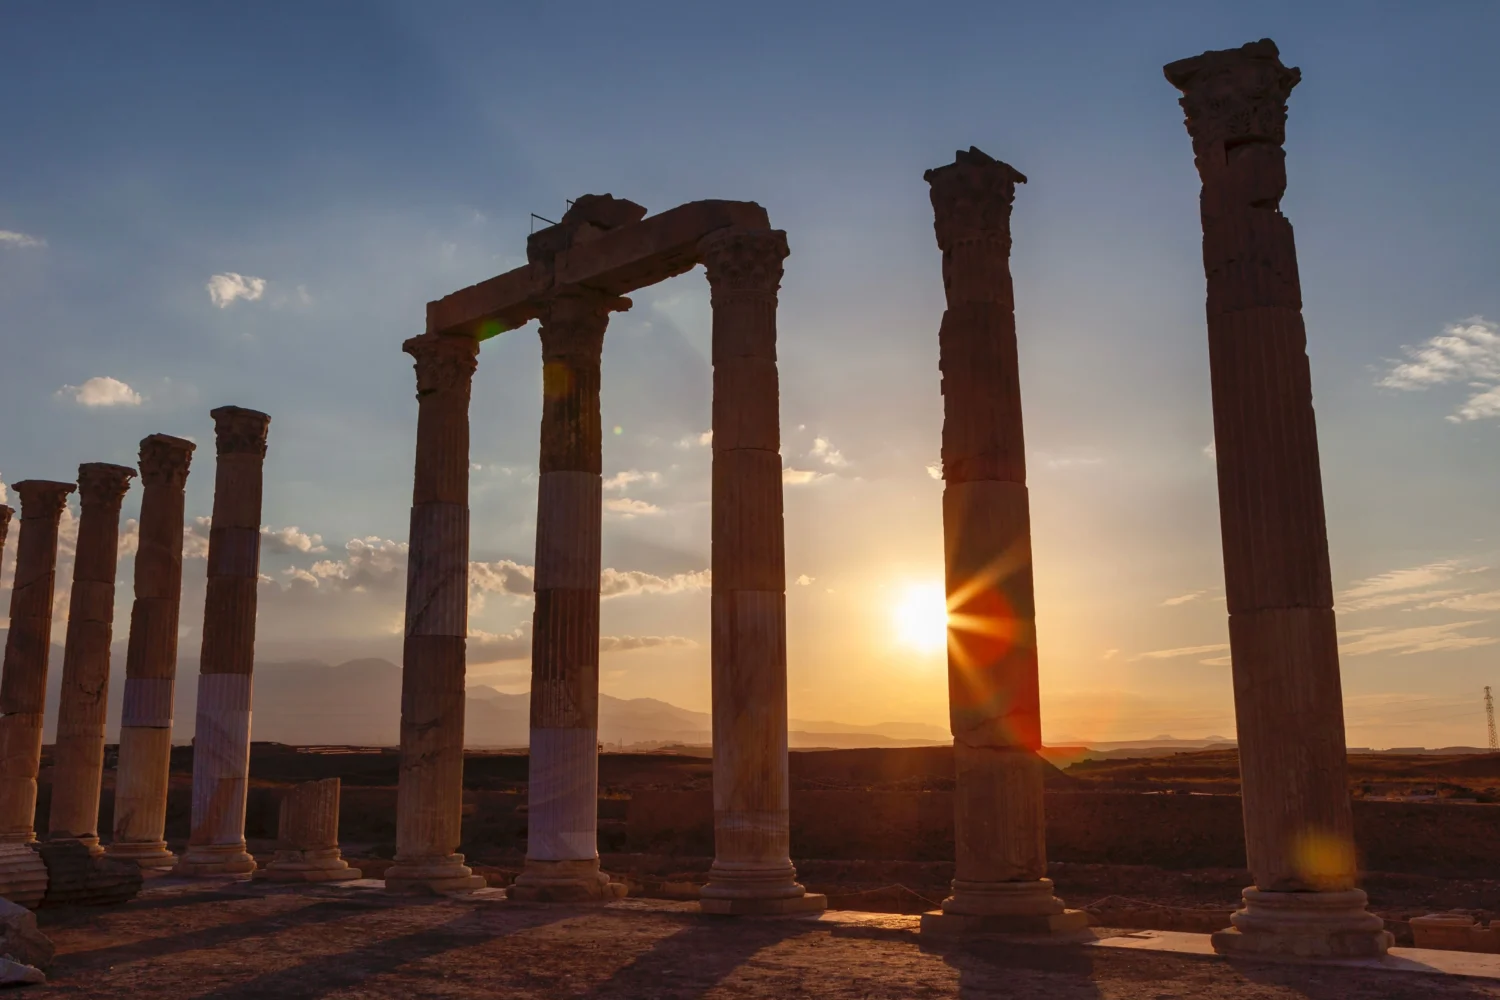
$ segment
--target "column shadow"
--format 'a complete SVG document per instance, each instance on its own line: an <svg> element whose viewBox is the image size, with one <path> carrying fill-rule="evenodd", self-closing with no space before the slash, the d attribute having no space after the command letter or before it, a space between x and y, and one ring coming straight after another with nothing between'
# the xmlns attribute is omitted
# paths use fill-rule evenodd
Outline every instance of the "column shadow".
<svg viewBox="0 0 1500 1000"><path fill-rule="evenodd" d="M1360 1000L1377 997L1381 1000L1463 1000L1467 998L1493 998L1496 994L1494 980L1479 981L1452 976L1393 970L1382 970L1304 963L1257 962L1232 959L1229 964L1244 979L1258 985L1287 991L1310 1000Z"/></svg>
<svg viewBox="0 0 1500 1000"><path fill-rule="evenodd" d="M694 1000L705 995L761 950L818 929L815 923L793 920L756 921L740 920L731 928L727 922L735 918L699 917L677 932L659 940L610 977L579 996L578 1000L649 997L676 1000Z"/></svg>
<svg viewBox="0 0 1500 1000"><path fill-rule="evenodd" d="M944 961L959 974L959 1000L997 1000L1017 995L1031 995L1028 988L1053 1000L1099 1000L1104 996L1095 981L1096 971L1094 957L1087 949L1079 945L1047 943L1035 944L997 939L977 939L941 948ZM1018 970L1038 974L1032 983L1023 985L1016 980Z"/></svg>

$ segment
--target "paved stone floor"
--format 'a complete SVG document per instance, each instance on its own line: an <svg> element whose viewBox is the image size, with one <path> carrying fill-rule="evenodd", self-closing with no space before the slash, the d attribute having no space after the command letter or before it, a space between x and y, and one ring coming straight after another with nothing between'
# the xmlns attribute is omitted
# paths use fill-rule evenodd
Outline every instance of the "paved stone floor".
<svg viewBox="0 0 1500 1000"><path fill-rule="evenodd" d="M698 916L688 904L632 899L594 908L526 906L499 901L492 889L479 899L393 898L373 889L323 887L268 890L245 884L206 884L157 879L139 900L112 908L43 910L40 917L59 949L47 986L28 987L25 995L176 1000L318 998L694 998L965 998L1177 1000L1184 998L1419 998L1500 997L1500 980L1357 968L1231 963L1215 958L1126 947L981 942L942 951L918 943L913 916L837 913L818 919L733 919Z"/></svg>

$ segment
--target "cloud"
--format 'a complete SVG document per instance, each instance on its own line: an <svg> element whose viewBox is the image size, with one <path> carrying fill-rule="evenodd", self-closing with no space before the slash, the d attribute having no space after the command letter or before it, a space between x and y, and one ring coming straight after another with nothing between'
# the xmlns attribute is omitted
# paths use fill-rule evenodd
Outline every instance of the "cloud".
<svg viewBox="0 0 1500 1000"><path fill-rule="evenodd" d="M611 498L604 501L603 506L605 511L622 515L628 518L640 515L653 515L661 512L662 508L648 502L629 498Z"/></svg>
<svg viewBox="0 0 1500 1000"><path fill-rule="evenodd" d="M1358 581L1338 596L1338 610L1342 612L1354 612L1394 606L1419 600L1428 595L1407 595L1402 592L1432 587L1474 570L1465 570L1459 560L1450 559L1432 562L1419 566L1389 571Z"/></svg>
<svg viewBox="0 0 1500 1000"><path fill-rule="evenodd" d="M309 566L309 573L320 581L343 589L362 591L387 589L405 582L407 543L370 536L350 540L345 546L345 558L341 560L321 560Z"/></svg>
<svg viewBox="0 0 1500 1000"><path fill-rule="evenodd" d="M1211 440L1202 450L1203 455L1215 462L1217 457L1216 448L1216 440Z"/></svg>
<svg viewBox="0 0 1500 1000"><path fill-rule="evenodd" d="M675 446L679 449L686 450L696 446L705 447L711 445L713 437L713 431L709 430L698 434L686 435L677 441Z"/></svg>
<svg viewBox="0 0 1500 1000"><path fill-rule="evenodd" d="M809 586L813 583L815 578L805 574L803 574L798 576L794 582L798 586Z"/></svg>
<svg viewBox="0 0 1500 1000"><path fill-rule="evenodd" d="M1162 606L1171 607L1193 602L1209 592L1208 590L1202 590L1168 598L1162 601Z"/></svg>
<svg viewBox="0 0 1500 1000"><path fill-rule="evenodd" d="M295 526L290 526L278 529L263 525L260 530L262 550L277 554L306 553L322 553L328 551L320 535L305 533Z"/></svg>
<svg viewBox="0 0 1500 1000"><path fill-rule="evenodd" d="M476 596L487 593L524 597L533 594L534 574L533 567L502 559L491 562L469 562L469 587Z"/></svg>
<svg viewBox="0 0 1500 1000"><path fill-rule="evenodd" d="M1339 649L1342 656L1357 656L1378 653L1397 653L1405 655L1472 648L1496 644L1500 639L1495 637L1462 635L1459 630L1483 623L1480 619L1446 624L1395 628L1376 627L1340 632L1341 643Z"/></svg>
<svg viewBox="0 0 1500 1000"><path fill-rule="evenodd" d="M1442 333L1417 346L1402 345L1406 360L1394 363L1388 373L1376 383L1383 387L1407 391L1418 391L1445 384L1464 382L1471 391L1469 398L1448 420L1457 423L1500 416L1500 326L1478 315L1458 323L1448 325Z"/></svg>
<svg viewBox="0 0 1500 1000"><path fill-rule="evenodd" d="M600 636L600 653L626 652L644 649L666 647L696 647L697 643L693 640L685 637L672 635L664 636L640 636L625 635L621 636Z"/></svg>
<svg viewBox="0 0 1500 1000"><path fill-rule="evenodd" d="M184 542L183 559L207 559L211 526L211 517L205 516L199 516L184 525Z"/></svg>
<svg viewBox="0 0 1500 1000"><path fill-rule="evenodd" d="M213 275L205 286L214 305L221 309L227 308L237 300L254 301L260 300L264 296L267 285L266 279L245 276L232 271Z"/></svg>
<svg viewBox="0 0 1500 1000"><path fill-rule="evenodd" d="M848 461L841 453L828 439L821 437L816 437L809 453L810 457L818 459L826 465L835 468L848 467Z"/></svg>
<svg viewBox="0 0 1500 1000"><path fill-rule="evenodd" d="M1442 595L1441 599L1418 605L1420 610L1445 609L1469 612L1500 612L1500 591L1492 591L1476 593L1463 593L1458 591L1430 592L1425 596L1430 598Z"/></svg>
<svg viewBox="0 0 1500 1000"><path fill-rule="evenodd" d="M1111 648L1106 650L1105 650L1100 659L1107 661L1113 659L1121 651L1116 648Z"/></svg>
<svg viewBox="0 0 1500 1000"><path fill-rule="evenodd" d="M782 480L785 485L804 485L824 478L829 474L808 470L800 470L793 468L787 467L782 470Z"/></svg>
<svg viewBox="0 0 1500 1000"><path fill-rule="evenodd" d="M661 480L660 474L653 471L644 472L634 469L621 471L603 480L603 489L612 491L625 489L632 484L639 482L644 482L657 486Z"/></svg>
<svg viewBox="0 0 1500 1000"><path fill-rule="evenodd" d="M943 476L943 469L940 461L929 464L925 467L926 471L930 477L935 480L942 480Z"/></svg>
<svg viewBox="0 0 1500 1000"><path fill-rule="evenodd" d="M1147 659L1169 659L1182 657L1226 652L1230 647L1226 644L1212 644L1151 651L1140 653L1130 658L1131 662ZM1209 663L1208 659L1200 662Z"/></svg>
<svg viewBox="0 0 1500 1000"><path fill-rule="evenodd" d="M144 398L127 384L112 377L104 376L97 376L88 379L80 385L64 385L56 392L57 396L70 396L79 404L88 408L123 406L139 406Z"/></svg>
<svg viewBox="0 0 1500 1000"><path fill-rule="evenodd" d="M708 589L711 583L711 575L708 569L663 577L640 571L622 571L607 567L601 574L601 597L605 599L642 594L673 594L687 591Z"/></svg>
<svg viewBox="0 0 1500 1000"><path fill-rule="evenodd" d="M466 648L468 663L478 664L530 658L531 651L530 624L522 623L509 632L493 633L471 628L468 633Z"/></svg>
<svg viewBox="0 0 1500 1000"><path fill-rule="evenodd" d="M19 248L38 248L47 247L46 239L15 231L0 229L0 246Z"/></svg>

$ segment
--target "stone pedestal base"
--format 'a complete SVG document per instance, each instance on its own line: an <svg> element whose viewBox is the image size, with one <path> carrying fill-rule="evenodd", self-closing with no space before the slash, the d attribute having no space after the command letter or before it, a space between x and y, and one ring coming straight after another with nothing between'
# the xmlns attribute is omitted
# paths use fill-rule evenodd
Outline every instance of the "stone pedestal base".
<svg viewBox="0 0 1500 1000"><path fill-rule="evenodd" d="M1393 943L1393 936L1384 929L1383 919L1367 911L1367 896L1361 889L1333 892L1270 892L1248 887L1242 892L1244 907L1231 916L1232 928L1213 933L1212 945L1219 954L1272 958L1367 958L1384 956Z"/></svg>
<svg viewBox="0 0 1500 1000"><path fill-rule="evenodd" d="M0 897L30 909L35 909L45 896L49 879L48 872L42 857L31 847L24 844L0 844Z"/></svg>
<svg viewBox="0 0 1500 1000"><path fill-rule="evenodd" d="M599 870L599 863L596 859L549 861L528 859L523 870L509 890L508 899L529 902L584 902L607 901L624 897L628 888L622 883L611 883L607 875Z"/></svg>
<svg viewBox="0 0 1500 1000"><path fill-rule="evenodd" d="M706 914L748 916L761 915L781 915L824 911L827 907L827 896L819 893L804 893L796 897L775 898L758 898L740 897L720 898L701 896L699 902L700 911Z"/></svg>
<svg viewBox="0 0 1500 1000"><path fill-rule="evenodd" d="M90 857L98 858L105 854L105 848L99 841L97 836L73 837L54 837L49 835L48 842L55 844L67 844L76 843L82 845Z"/></svg>
<svg viewBox="0 0 1500 1000"><path fill-rule="evenodd" d="M338 847L316 851L278 850L273 859L267 866L255 872L253 877L257 880L277 882L315 882L346 881L362 878L362 871L351 867L342 859Z"/></svg>
<svg viewBox="0 0 1500 1000"><path fill-rule="evenodd" d="M469 892L487 887L483 876L475 875L463 862L463 854L454 854L440 857L408 859L400 858L385 872L386 891L400 893L432 893Z"/></svg>
<svg viewBox="0 0 1500 1000"><path fill-rule="evenodd" d="M716 860L710 868L709 881L700 891L700 910L705 913L732 915L769 915L821 911L827 908L826 895L809 893L796 880L796 869L789 862L769 867L749 867L747 863L724 863Z"/></svg>
<svg viewBox="0 0 1500 1000"><path fill-rule="evenodd" d="M257 864L242 842L237 844L221 845L191 845L172 869L172 874L187 877L201 877L250 874L256 870Z"/></svg>
<svg viewBox="0 0 1500 1000"><path fill-rule="evenodd" d="M178 860L175 854L167 849L165 841L135 843L114 841L105 848L105 856L112 860L137 864L141 869L156 870L171 870Z"/></svg>
<svg viewBox="0 0 1500 1000"><path fill-rule="evenodd" d="M1024 881L978 882L955 879L952 883L953 895L944 901L941 910L922 914L920 930L924 936L945 937L990 934L1074 934L1087 930L1088 916L1081 910L1069 910L1053 894L1053 881L1044 878Z"/></svg>

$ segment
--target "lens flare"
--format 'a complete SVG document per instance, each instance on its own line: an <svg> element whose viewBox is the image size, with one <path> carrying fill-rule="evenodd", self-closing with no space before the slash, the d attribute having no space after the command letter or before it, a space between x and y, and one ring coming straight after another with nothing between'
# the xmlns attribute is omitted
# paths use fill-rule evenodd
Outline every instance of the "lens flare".
<svg viewBox="0 0 1500 1000"><path fill-rule="evenodd" d="M897 636L902 644L924 653L933 653L943 650L947 643L948 614L943 585L939 580L909 583L902 590L894 611L894 623Z"/></svg>

